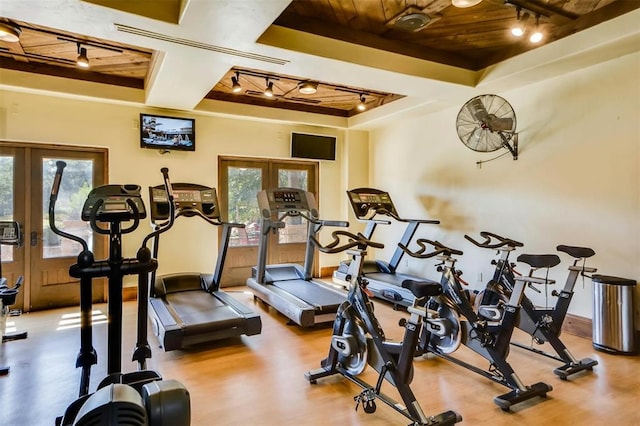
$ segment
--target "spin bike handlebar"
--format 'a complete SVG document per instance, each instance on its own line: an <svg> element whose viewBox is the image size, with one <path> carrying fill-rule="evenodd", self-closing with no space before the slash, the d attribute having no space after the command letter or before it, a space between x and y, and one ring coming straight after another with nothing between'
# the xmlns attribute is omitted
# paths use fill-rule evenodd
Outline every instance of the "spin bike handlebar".
<svg viewBox="0 0 640 426"><path fill-rule="evenodd" d="M498 235L487 231L482 231L479 235L485 239L482 243L475 240L470 236L465 234L464 237L469 241L475 245L482 248L493 249L498 249L504 247L523 247L523 243L507 238ZM498 241L496 242L492 242L492 239Z"/></svg>
<svg viewBox="0 0 640 426"><path fill-rule="evenodd" d="M360 249L365 249L366 247L379 248L384 248L383 244L366 239L361 233L355 234L342 230L338 230L333 232L332 233L333 241L323 246L314 236L310 237L310 241L317 247L319 251L330 254L342 252L351 248L356 247ZM341 241L340 236L348 237L349 242L343 245L339 245Z"/></svg>
<svg viewBox="0 0 640 426"><path fill-rule="evenodd" d="M398 245L405 253L412 257L422 259L430 258L439 255L451 256L452 255L461 255L464 253L462 251L444 246L441 242L424 239L417 239L416 244L421 247L419 250L413 251L406 246L400 243ZM427 245L434 246L434 251L427 253L424 252L427 250Z"/></svg>

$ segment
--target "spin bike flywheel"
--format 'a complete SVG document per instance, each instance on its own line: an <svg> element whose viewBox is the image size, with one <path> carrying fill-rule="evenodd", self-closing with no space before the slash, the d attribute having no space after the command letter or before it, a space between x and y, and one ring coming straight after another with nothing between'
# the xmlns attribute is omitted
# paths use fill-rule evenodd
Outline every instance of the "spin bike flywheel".
<svg viewBox="0 0 640 426"><path fill-rule="evenodd" d="M455 352L460 345L462 340L460 319L456 310L445 303L439 303L440 299L437 305L429 308L438 311L439 318L444 319L445 327L444 333L441 335L434 333L431 334L430 341L431 346L437 348L441 353L448 354Z"/></svg>
<svg viewBox="0 0 640 426"><path fill-rule="evenodd" d="M343 332L343 337L351 337L350 341L354 343L352 347L349 355L338 354L338 361L349 374L356 376L363 372L367 365L368 357L368 348L366 333L363 326L359 320L345 312L345 324Z"/></svg>

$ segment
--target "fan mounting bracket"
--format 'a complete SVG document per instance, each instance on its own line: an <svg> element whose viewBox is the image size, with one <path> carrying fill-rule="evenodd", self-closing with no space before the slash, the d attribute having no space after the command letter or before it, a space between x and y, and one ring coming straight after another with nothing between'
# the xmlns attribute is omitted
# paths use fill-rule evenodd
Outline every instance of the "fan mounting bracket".
<svg viewBox="0 0 640 426"><path fill-rule="evenodd" d="M509 140L502 131L501 133L500 131L500 135L503 141L503 146L507 149L509 150L513 157L513 161L518 159L518 133L513 133L512 136L512 142L511 144Z"/></svg>

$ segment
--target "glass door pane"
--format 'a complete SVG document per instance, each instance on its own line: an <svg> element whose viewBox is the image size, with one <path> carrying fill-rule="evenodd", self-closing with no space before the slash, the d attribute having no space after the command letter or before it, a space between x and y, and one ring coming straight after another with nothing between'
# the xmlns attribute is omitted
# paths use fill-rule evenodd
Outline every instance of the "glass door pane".
<svg viewBox="0 0 640 426"><path fill-rule="evenodd" d="M257 246L260 233L260 216L258 207L256 194L262 190L262 168L238 167L228 167L227 220L232 222L245 224L245 229L234 228L230 240L229 247Z"/></svg>
<svg viewBox="0 0 640 426"><path fill-rule="evenodd" d="M5 221L10 221L14 220L14 156L0 156L0 220ZM11 262L14 258L14 247L6 245L1 247L2 252L1 257L1 262Z"/></svg>
<svg viewBox="0 0 640 426"><path fill-rule="evenodd" d="M93 233L88 222L81 221L81 214L84 203L93 186L94 166L93 160L79 159L65 159L66 165L56 205L56 224L59 229L78 236L87 241L89 249L93 251ZM56 159L50 158L42 158L42 194L43 198L42 207L43 228L42 237L42 259L62 257L75 257L83 249L79 243L61 237L53 233L49 226L48 206L51 186L56 169Z"/></svg>

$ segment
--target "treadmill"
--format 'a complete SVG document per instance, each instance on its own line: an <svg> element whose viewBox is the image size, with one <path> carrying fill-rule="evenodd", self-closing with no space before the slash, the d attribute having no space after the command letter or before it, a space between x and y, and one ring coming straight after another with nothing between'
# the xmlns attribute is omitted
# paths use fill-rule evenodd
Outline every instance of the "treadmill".
<svg viewBox="0 0 640 426"><path fill-rule="evenodd" d="M252 275L247 281L247 285L254 293L256 297L274 308L293 322L303 327L310 327L315 325L334 321L338 308L346 299L346 291L329 284L322 283L312 279L312 271L315 252L315 246L312 241L323 226L333 226L348 227L348 222L319 220L316 201L312 193L300 189L290 188L265 189L257 194L258 204L261 214L261 232L258 251L258 265L252 268ZM287 226L284 221L288 217L302 217L307 221L308 227L304 266L297 264L266 264L269 239L269 234Z"/></svg>
<svg viewBox="0 0 640 426"><path fill-rule="evenodd" d="M172 183L176 219L197 217L216 227L222 226L222 237L213 274L191 272L156 276L155 271L151 275L149 314L153 329L165 351L180 349L190 345L242 335L256 335L261 333L262 325L260 316L220 289L220 282L232 228L244 228L243 224L222 222L215 188L189 183ZM152 223L158 230L172 220L170 212L169 197L163 185L150 187L150 214ZM159 234L153 240L153 257L157 259L159 246Z"/></svg>
<svg viewBox="0 0 640 426"><path fill-rule="evenodd" d="M415 297L410 290L402 287L402 283L407 280L425 281L425 277L418 277L397 272L398 267L404 254L420 224L440 224L438 220L405 219L399 216L388 192L371 188L357 188L346 192L355 216L359 222L366 222L364 234L365 239L371 239L378 224L391 224L390 219L407 224L404 232L389 262L378 260L364 260L363 265L363 275L369 282L367 288L378 298L392 303L395 310L400 306L408 307L412 305ZM333 282L348 287L347 275L350 261L342 261L333 275Z"/></svg>

